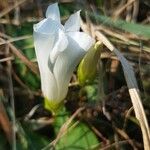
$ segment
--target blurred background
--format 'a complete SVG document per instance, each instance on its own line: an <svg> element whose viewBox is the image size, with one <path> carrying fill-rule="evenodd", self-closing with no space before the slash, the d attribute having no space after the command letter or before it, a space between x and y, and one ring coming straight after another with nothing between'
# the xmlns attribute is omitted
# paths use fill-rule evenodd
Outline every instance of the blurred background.
<svg viewBox="0 0 150 150"><path fill-rule="evenodd" d="M130 63L133 66L138 84L143 105L149 122L150 122L150 31L150 0L60 0L56 1L48 0L0 0L0 150L14 149L21 150L44 150L48 149L65 150L80 150L115 149L119 150L128 149L143 149L143 143L141 131L139 124L135 116L124 75L121 65L117 57L104 46L99 54L99 62L97 66L97 72L95 78L90 83L80 86L77 79L77 71L75 71L69 85L69 90L64 106L59 114L54 116L43 107L43 99L40 87L40 78L34 49L32 36L33 32L33 25L41 20L45 17L45 12L48 6L55 2L59 2L62 25L70 15L78 10L82 10L81 15L82 20L81 25L81 31L86 32L97 40L95 31L99 31L105 35L118 49ZM71 122L63 130L59 130L68 118Z"/></svg>

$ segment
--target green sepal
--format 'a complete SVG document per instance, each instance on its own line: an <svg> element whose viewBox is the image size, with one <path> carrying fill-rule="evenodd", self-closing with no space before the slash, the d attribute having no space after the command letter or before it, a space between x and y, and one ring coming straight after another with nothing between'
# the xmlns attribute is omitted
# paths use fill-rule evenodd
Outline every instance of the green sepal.
<svg viewBox="0 0 150 150"><path fill-rule="evenodd" d="M60 109L63 105L63 101L59 102L58 102L55 100L50 100L47 98L45 98L44 101L44 105L45 109L46 109L52 112L53 116L54 115L58 114L56 113L59 112Z"/></svg>
<svg viewBox="0 0 150 150"><path fill-rule="evenodd" d="M84 57L80 63L77 71L78 79L80 85L85 85L87 83L92 83L96 76L97 70L97 64L100 57L100 51L102 47L102 43L98 42L88 51L88 52Z"/></svg>

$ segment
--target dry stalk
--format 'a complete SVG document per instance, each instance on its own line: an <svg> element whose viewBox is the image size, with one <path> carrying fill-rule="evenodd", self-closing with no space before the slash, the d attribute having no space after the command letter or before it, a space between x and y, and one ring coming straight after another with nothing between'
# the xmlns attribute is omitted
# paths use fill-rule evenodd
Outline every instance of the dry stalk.
<svg viewBox="0 0 150 150"><path fill-rule="evenodd" d="M20 59L21 59L22 62L28 66L31 70L33 72L38 75L39 75L38 67L34 64L26 57L25 57L23 53L21 53L21 51L16 48L12 43L7 43L10 48L11 52L15 55ZM4 39L0 38L0 39L4 44L6 41Z"/></svg>
<svg viewBox="0 0 150 150"><path fill-rule="evenodd" d="M0 62L5 62L10 60L14 60L14 58L15 57L11 56L9 57L8 57L0 59Z"/></svg>
<svg viewBox="0 0 150 150"><path fill-rule="evenodd" d="M146 150L150 150L150 132L147 120L143 106L141 100L138 87L135 76L132 66L130 65L126 59L112 44L103 34L97 31L96 30L96 35L98 39L98 40L102 41L105 46L111 51L114 52L120 61L122 65L125 77L128 87L129 92L133 106L135 113L136 117L138 120L140 124L141 129L143 137L144 149Z"/></svg>
<svg viewBox="0 0 150 150"><path fill-rule="evenodd" d="M118 10L114 12L113 18L116 19L118 18L123 11L125 11L126 8L130 6L131 6L131 4L136 0L129 0L125 5Z"/></svg>
<svg viewBox="0 0 150 150"><path fill-rule="evenodd" d="M135 0L134 5L133 3L133 8L132 21L134 21L134 23L137 19L139 11L139 2L140 4L139 0Z"/></svg>
<svg viewBox="0 0 150 150"><path fill-rule="evenodd" d="M5 40L1 42L0 41L0 45L6 44L18 41L28 39L33 37L29 35L25 35L25 36L16 37L14 38L10 38L10 39L5 41Z"/></svg>
<svg viewBox="0 0 150 150"><path fill-rule="evenodd" d="M124 140L122 141L118 141L117 143L115 142L111 144L107 145L103 148L98 149L100 150L108 150L112 149L117 145L123 145L129 143L129 140ZM130 141L131 141L131 140L130 139Z"/></svg>
<svg viewBox="0 0 150 150"><path fill-rule="evenodd" d="M129 144L131 145L134 150L138 150L135 144L129 137L127 134L127 133L122 130L118 128L115 128L115 131L122 137L126 140L129 140Z"/></svg>
<svg viewBox="0 0 150 150"><path fill-rule="evenodd" d="M7 139L8 140L11 145L12 143L12 129L10 121L5 110L5 108L2 102L1 103L1 98L0 99L0 125L4 131L6 135ZM0 98L1 96L1 95L0 93Z"/></svg>

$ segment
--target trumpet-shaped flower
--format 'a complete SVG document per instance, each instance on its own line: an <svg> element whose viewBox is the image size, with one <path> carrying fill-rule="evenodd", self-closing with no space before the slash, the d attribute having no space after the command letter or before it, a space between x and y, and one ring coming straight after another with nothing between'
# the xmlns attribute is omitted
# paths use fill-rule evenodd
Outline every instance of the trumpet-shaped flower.
<svg viewBox="0 0 150 150"><path fill-rule="evenodd" d="M63 27L62 23L61 25L59 8L57 3L54 3L47 8L46 14L46 18L34 25L34 42L35 50L39 67L41 79L41 86L43 94L46 99L46 107L51 110L56 109L65 97L67 93L68 89L68 85L70 81L73 72L75 68L86 53L94 43L94 39L85 33L79 31L80 27L80 11L77 12L70 16Z"/></svg>

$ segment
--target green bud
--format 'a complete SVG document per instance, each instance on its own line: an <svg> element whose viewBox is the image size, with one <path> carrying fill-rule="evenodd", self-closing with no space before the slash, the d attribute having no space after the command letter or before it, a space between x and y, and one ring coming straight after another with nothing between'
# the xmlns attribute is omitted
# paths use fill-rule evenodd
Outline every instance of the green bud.
<svg viewBox="0 0 150 150"><path fill-rule="evenodd" d="M90 83L95 79L97 71L97 64L100 57L100 51L102 47L102 43L98 42L88 51L88 52L84 57L80 63L78 68L77 73L80 86L81 85L85 85L86 83Z"/></svg>

